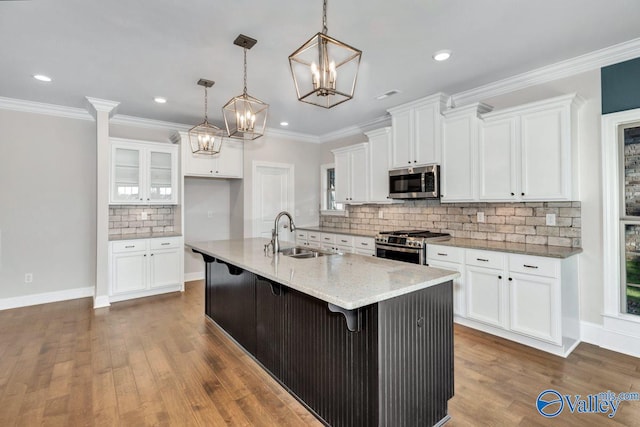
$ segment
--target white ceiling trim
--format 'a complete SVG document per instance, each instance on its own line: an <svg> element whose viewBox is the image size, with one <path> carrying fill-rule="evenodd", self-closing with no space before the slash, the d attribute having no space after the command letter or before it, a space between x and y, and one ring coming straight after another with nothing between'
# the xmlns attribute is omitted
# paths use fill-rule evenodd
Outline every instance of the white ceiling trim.
<svg viewBox="0 0 640 427"><path fill-rule="evenodd" d="M323 143L360 134L378 127L387 126L390 122L390 115L387 114L382 116L361 124L345 128L339 130L324 134L319 137L319 141Z"/></svg>
<svg viewBox="0 0 640 427"><path fill-rule="evenodd" d="M272 136L295 140L304 142L313 143L317 144L322 142L320 138L316 136L308 134L295 132L281 129L273 128L266 128L265 132L265 136Z"/></svg>
<svg viewBox="0 0 640 427"><path fill-rule="evenodd" d="M93 120L92 116L86 109L62 106L51 104L35 102L3 97L0 97L0 108L14 111L48 115L67 118L85 120Z"/></svg>
<svg viewBox="0 0 640 427"><path fill-rule="evenodd" d="M126 115L116 114L110 121L111 124L130 126L154 129L162 129L178 131L187 131L194 126L177 123L169 122Z"/></svg>
<svg viewBox="0 0 640 427"><path fill-rule="evenodd" d="M532 86L545 83L621 62L640 56L640 38L638 38L589 53L527 72L452 95L454 106L461 106L472 103L486 100L486 99Z"/></svg>

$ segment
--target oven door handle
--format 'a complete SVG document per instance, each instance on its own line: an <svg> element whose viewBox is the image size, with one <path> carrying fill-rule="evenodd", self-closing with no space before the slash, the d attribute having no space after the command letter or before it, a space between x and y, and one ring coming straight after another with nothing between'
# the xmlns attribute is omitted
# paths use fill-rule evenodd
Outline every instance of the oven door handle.
<svg viewBox="0 0 640 427"><path fill-rule="evenodd" d="M420 253L422 250L422 248L407 248L396 246L387 245L381 244L376 244L376 249L382 249L399 252L410 253Z"/></svg>

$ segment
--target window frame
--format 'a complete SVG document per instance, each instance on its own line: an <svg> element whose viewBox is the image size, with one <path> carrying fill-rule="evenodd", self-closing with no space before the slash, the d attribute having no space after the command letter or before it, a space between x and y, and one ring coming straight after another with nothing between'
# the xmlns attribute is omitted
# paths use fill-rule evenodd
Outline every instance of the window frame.
<svg viewBox="0 0 640 427"><path fill-rule="evenodd" d="M320 210L320 215L341 216L346 216L347 212L344 204L336 203L337 206L342 206L342 208L333 209L329 209L327 205L328 181L328 172L331 168L335 170L335 163L328 163L326 164L322 164L320 168L320 191L321 196L320 201L321 201Z"/></svg>

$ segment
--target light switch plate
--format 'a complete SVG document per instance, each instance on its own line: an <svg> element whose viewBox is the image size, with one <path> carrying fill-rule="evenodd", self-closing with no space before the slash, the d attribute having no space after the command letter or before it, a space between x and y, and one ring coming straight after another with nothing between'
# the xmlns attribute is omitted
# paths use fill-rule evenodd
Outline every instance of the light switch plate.
<svg viewBox="0 0 640 427"><path fill-rule="evenodd" d="M477 212L477 222L480 223L484 223L485 221L485 217L484 212Z"/></svg>
<svg viewBox="0 0 640 427"><path fill-rule="evenodd" d="M546 225L549 226L555 226L556 224L556 215L552 213L553 214L546 214Z"/></svg>
<svg viewBox="0 0 640 427"><path fill-rule="evenodd" d="M207 218L211 219L212 217L213 219L214 214L213 216L213 211L207 211Z"/></svg>

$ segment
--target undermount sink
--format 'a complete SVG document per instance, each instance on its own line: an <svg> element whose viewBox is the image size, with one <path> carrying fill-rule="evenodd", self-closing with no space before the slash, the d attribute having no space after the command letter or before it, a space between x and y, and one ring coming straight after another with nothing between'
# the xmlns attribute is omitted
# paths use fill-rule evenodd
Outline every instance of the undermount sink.
<svg viewBox="0 0 640 427"><path fill-rule="evenodd" d="M284 248L279 252L283 255L291 257L300 259L307 258L315 258L330 255L335 255L335 253L322 251L314 249L298 247L292 247L288 248Z"/></svg>

